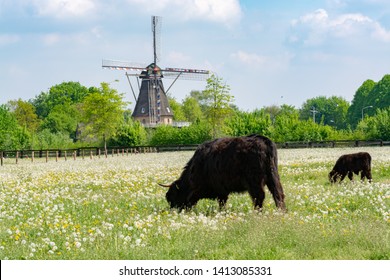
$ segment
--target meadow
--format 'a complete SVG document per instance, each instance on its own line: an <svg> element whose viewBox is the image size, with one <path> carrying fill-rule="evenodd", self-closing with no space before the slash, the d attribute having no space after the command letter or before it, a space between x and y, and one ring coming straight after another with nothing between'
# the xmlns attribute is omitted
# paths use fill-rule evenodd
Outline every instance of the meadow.
<svg viewBox="0 0 390 280"><path fill-rule="evenodd" d="M390 147L371 147L365 148L279 149L279 170L286 197L287 213L277 210L268 190L262 212L254 211L248 194L235 194L230 196L225 209L219 210L217 201L203 200L191 210L180 212L170 210L165 199L166 190L156 183L170 183L179 176L183 167L194 153L188 152L149 153L104 158L51 161L47 162L22 160L16 165L14 161L6 159L4 166L0 167L0 259L61 260L101 259L106 260L131 259L185 259L189 260L230 259L248 260L253 259L289 260L324 259L346 259L351 260L390 259ZM327 175L340 154L367 150L372 155L373 183L361 182L356 175L354 183L346 179L343 183L331 185L328 181Z"/></svg>

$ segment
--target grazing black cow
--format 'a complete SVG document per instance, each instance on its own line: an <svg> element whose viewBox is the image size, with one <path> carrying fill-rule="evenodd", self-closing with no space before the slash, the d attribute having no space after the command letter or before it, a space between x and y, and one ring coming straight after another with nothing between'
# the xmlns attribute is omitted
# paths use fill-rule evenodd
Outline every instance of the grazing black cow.
<svg viewBox="0 0 390 280"><path fill-rule="evenodd" d="M340 156L332 170L329 174L329 179L331 183L336 183L340 178L340 183L348 174L348 177L351 181L353 178L353 174L354 172L357 176L360 171L361 173L361 179L363 182L366 177L370 183L372 179L371 170L371 157L369 153L365 152L358 152L360 153L348 154Z"/></svg>
<svg viewBox="0 0 390 280"><path fill-rule="evenodd" d="M276 145L269 139L263 136L255 135L250 136L229 138L222 138L201 144L184 168L180 178L175 181L170 185L161 185L170 188L166 194L166 198L171 208L190 208L196 204L202 198L217 199L221 208L225 205L230 193L238 193L248 191L252 199L255 208L261 209L265 196L264 185L266 184L273 196L276 206L281 209L285 210L284 195L278 172L277 152Z"/></svg>

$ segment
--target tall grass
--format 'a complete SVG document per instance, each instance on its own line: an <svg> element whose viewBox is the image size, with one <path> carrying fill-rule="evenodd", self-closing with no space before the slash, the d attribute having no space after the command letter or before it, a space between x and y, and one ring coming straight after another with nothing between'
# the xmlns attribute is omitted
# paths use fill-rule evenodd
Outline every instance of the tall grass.
<svg viewBox="0 0 390 280"><path fill-rule="evenodd" d="M286 195L287 214L277 210L268 192L262 213L254 210L248 194L233 195L229 198L226 209L220 211L215 201L203 200L192 210L180 212L170 210L165 199L166 189L158 186L156 182L169 183L179 176L183 167L193 153L181 152L154 154L142 154L104 159L90 159L62 162L36 162L20 161L18 165L6 163L0 170L0 259L7 259L390 259L390 147L377 148L341 149L313 149L279 150L280 175ZM372 154L373 183L349 182L332 185L327 181L327 174L340 154L358 151L366 150Z"/></svg>

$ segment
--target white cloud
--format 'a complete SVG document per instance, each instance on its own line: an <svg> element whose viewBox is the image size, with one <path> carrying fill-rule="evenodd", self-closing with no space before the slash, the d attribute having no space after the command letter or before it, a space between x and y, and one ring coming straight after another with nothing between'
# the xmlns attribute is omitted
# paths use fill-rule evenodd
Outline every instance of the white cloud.
<svg viewBox="0 0 390 280"><path fill-rule="evenodd" d="M174 51L173 51L169 53L166 59L166 61L167 61L174 66L182 67L182 65L187 64L191 59L190 57L180 52Z"/></svg>
<svg viewBox="0 0 390 280"><path fill-rule="evenodd" d="M258 55L253 53L248 53L244 51L240 50L236 52L232 54L231 53L231 57L236 60L243 64L245 64L249 66L253 66L258 67L266 63L268 59L267 57Z"/></svg>
<svg viewBox="0 0 390 280"><path fill-rule="evenodd" d="M61 18L82 16L86 14L95 9L95 4L93 0L30 0L37 10L39 15L56 17Z"/></svg>
<svg viewBox="0 0 390 280"><path fill-rule="evenodd" d="M42 39L44 44L48 46L54 45L60 42L61 38L61 35L57 33L50 33L52 34L48 34L44 35Z"/></svg>
<svg viewBox="0 0 390 280"><path fill-rule="evenodd" d="M294 56L290 53L287 52L278 54L277 55L267 56L259 55L255 53L250 53L240 50L231 54L230 57L241 64L255 69L261 69L259 68L267 69L267 71L279 71L287 69L290 63Z"/></svg>
<svg viewBox="0 0 390 280"><path fill-rule="evenodd" d="M101 38L102 36L102 31L100 27L96 26L91 29L91 33L97 38Z"/></svg>
<svg viewBox="0 0 390 280"><path fill-rule="evenodd" d="M93 31L89 32L82 32L69 34L55 33L49 33L42 35L39 37L44 46L49 47L57 46L61 44L61 46L67 45L71 45L74 47L79 47L82 45L87 45L92 44L94 38L97 38Z"/></svg>
<svg viewBox="0 0 390 280"><path fill-rule="evenodd" d="M152 13L168 13L173 14L177 17L183 19L205 19L209 21L219 22L224 24L230 26L236 23L241 19L242 13L240 5L238 0L161 0L157 1L149 0L128 0L129 3L138 4L149 12Z"/></svg>
<svg viewBox="0 0 390 280"><path fill-rule="evenodd" d="M390 31L381 26L381 24L367 16L357 13L344 14L333 17L329 16L328 12L323 9L318 9L318 10L300 17L299 19L293 20L291 24L293 32L288 39L292 43L302 43L303 45L310 46L320 45L330 38L347 39L356 36L365 37L371 37L384 42L390 42Z"/></svg>
<svg viewBox="0 0 390 280"><path fill-rule="evenodd" d="M0 46L9 45L9 44L18 43L16 42L20 41L20 37L17 35L1 34L0 35Z"/></svg>
<svg viewBox="0 0 390 280"><path fill-rule="evenodd" d="M378 22L374 22L373 25L373 29L372 36L376 39L387 42L390 42L390 31L385 29L385 28L381 26Z"/></svg>

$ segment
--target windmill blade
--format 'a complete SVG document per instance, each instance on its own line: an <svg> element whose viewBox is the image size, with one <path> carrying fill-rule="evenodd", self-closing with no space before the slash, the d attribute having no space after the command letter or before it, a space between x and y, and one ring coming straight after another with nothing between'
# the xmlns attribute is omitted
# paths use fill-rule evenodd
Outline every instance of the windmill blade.
<svg viewBox="0 0 390 280"><path fill-rule="evenodd" d="M111 60L103 59L102 62L102 67L105 68L117 70L136 71L145 70L144 64L131 62L115 60Z"/></svg>
<svg viewBox="0 0 390 280"><path fill-rule="evenodd" d="M161 51L161 32L162 18L159 16L152 16L151 21L152 19L152 25L151 23L152 28L153 38L153 44L154 62L155 64L160 61Z"/></svg>
<svg viewBox="0 0 390 280"><path fill-rule="evenodd" d="M172 68L164 68L166 69L162 69L163 74L165 78L175 79L179 78L185 80L194 80L203 81L208 79L209 77L210 71L206 70L194 69Z"/></svg>

